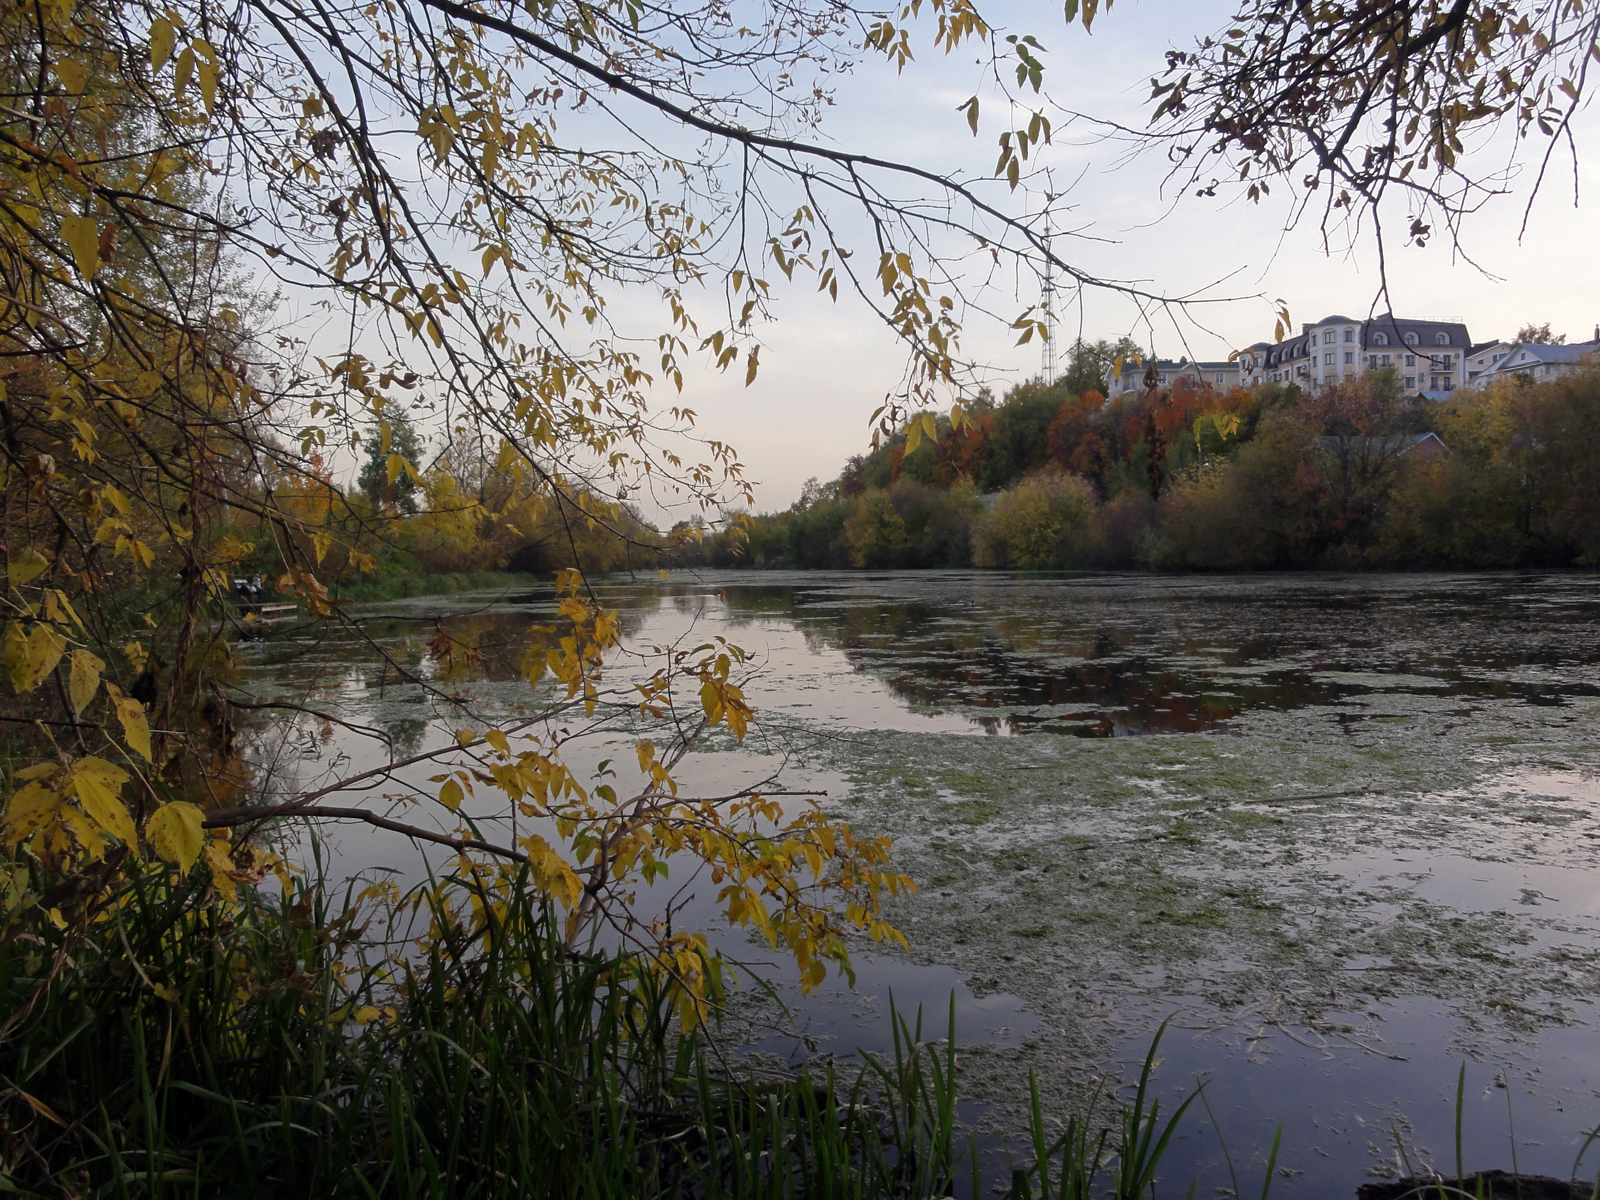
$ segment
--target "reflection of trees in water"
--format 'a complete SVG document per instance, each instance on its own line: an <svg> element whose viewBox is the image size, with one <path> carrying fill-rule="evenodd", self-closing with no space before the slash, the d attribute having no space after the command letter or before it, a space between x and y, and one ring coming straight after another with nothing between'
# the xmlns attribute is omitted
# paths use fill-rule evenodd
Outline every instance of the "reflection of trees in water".
<svg viewBox="0 0 1600 1200"><path fill-rule="evenodd" d="M392 718L381 721L380 727L391 740L393 758L400 759L410 757L422 751L425 736L431 723L428 718Z"/></svg>
<svg viewBox="0 0 1600 1200"><path fill-rule="evenodd" d="M855 669L872 674L913 705L962 709L988 731L1048 731L1095 737L1213 729L1250 710L1287 710L1337 704L1399 687L1330 678L1325 672L1394 671L1431 676L1438 683L1414 689L1420 694L1550 701L1548 683L1484 677L1479 672L1571 662L1565 639L1532 636L1513 645L1487 628L1507 615L1507 596L1376 587L1342 594L1296 583L1177 599L1169 595L1146 604L1130 593L1111 598L1076 591L1030 595L1023 589L927 586L919 598L872 594L856 588L728 588L727 599L750 614L788 610L811 653L840 652ZM1597 693L1595 686L1575 681L1558 689L1565 695ZM1465 620L1482 628L1483 637L1453 636ZM1257 674L1230 673L1259 664Z"/></svg>

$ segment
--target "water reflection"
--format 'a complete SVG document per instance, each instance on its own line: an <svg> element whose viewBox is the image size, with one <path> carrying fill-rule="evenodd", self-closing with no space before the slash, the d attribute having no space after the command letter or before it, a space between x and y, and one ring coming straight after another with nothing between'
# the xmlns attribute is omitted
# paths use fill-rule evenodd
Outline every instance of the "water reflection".
<svg viewBox="0 0 1600 1200"><path fill-rule="evenodd" d="M1085 738L1224 730L1246 713L1324 708L1353 736L1373 696L1417 697L1470 712L1473 701L1502 700L1557 707L1600 694L1594 629L1600 606L1593 580L1583 577L1322 577L1205 579L1118 576L1014 579L960 572L887 575L713 573L649 581L601 581L603 602L617 609L631 644L717 631L750 646L766 661L776 710L808 707L785 682L792 674L813 675L847 694L852 673L876 679L910 713L955 716L970 729L1006 734L1050 733ZM371 607L363 625L401 666L424 679L468 691L518 682L532 627L556 620L552 592L537 588L508 595L422 598ZM379 708L420 699L416 690L345 631L306 642L263 644L254 654L275 687L333 698L355 691ZM444 625L465 653L453 664L430 660L429 641ZM418 717L394 711L381 722L399 744L416 745Z"/></svg>
<svg viewBox="0 0 1600 1200"><path fill-rule="evenodd" d="M1576 697L1600 695L1593 669L1600 661L1592 630L1600 607L1593 581L1583 577L1234 579L1202 581L1153 577L1087 577L996 582L994 576L944 573L934 576L814 577L719 588L734 626L778 614L796 621L813 653L837 649L855 670L874 673L913 707L962 713L990 732L1051 732L1083 737L1192 732L1222 728L1244 712L1346 706L1377 693L1463 699L1515 699L1527 704L1562 706Z"/></svg>

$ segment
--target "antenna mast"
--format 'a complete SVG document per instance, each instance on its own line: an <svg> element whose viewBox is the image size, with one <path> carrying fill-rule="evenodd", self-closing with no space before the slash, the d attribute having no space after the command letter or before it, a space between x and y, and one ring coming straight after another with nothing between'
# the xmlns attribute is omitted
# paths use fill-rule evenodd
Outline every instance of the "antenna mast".
<svg viewBox="0 0 1600 1200"><path fill-rule="evenodd" d="M1042 369L1043 381L1047 387L1054 383L1057 375L1056 316L1056 301L1051 244L1052 236L1050 217L1047 209L1045 216L1044 244L1045 254L1041 301L1044 309L1045 333L1042 350Z"/></svg>

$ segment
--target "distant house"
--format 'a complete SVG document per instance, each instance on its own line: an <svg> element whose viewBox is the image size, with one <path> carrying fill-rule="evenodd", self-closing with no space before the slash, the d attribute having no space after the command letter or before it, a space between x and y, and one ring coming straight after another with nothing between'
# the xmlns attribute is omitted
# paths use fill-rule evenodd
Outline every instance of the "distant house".
<svg viewBox="0 0 1600 1200"><path fill-rule="evenodd" d="M1487 371L1491 370L1512 351L1516 348L1516 344L1502 341L1492 341L1473 346L1468 352L1467 381L1463 386L1471 387L1475 386L1475 381Z"/></svg>
<svg viewBox="0 0 1600 1200"><path fill-rule="evenodd" d="M1192 362L1185 357L1177 361L1157 359L1154 363L1161 385L1170 388L1184 378L1195 384L1204 384L1218 391L1226 391L1242 382L1239 362L1229 360L1202 362ZM1120 372L1110 371L1107 377L1107 396L1113 398L1142 390L1144 373L1150 368L1151 362L1129 359L1124 361Z"/></svg>
<svg viewBox="0 0 1600 1200"><path fill-rule="evenodd" d="M1499 379L1524 377L1543 382L1579 371L1600 363L1600 340L1570 345L1519 344L1512 346L1495 362L1472 380L1473 388L1485 387Z"/></svg>

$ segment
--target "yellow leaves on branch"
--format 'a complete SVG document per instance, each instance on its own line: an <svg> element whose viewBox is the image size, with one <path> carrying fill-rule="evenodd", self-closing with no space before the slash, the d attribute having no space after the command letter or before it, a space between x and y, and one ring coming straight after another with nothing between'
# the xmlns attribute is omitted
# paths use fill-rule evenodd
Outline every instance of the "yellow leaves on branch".
<svg viewBox="0 0 1600 1200"><path fill-rule="evenodd" d="M137 846L138 838L133 816L119 794L130 776L121 768L99 757L87 756L67 766L57 763L38 763L16 774L27 782L8 801L2 826L4 843L9 849L41 832L55 834L57 852L73 839L81 850L97 860L104 855L103 833L128 846ZM75 797L79 803L76 809L67 802Z"/></svg>

